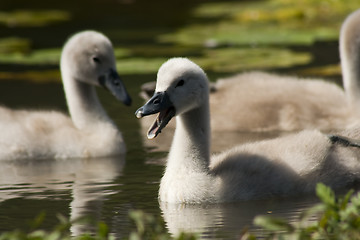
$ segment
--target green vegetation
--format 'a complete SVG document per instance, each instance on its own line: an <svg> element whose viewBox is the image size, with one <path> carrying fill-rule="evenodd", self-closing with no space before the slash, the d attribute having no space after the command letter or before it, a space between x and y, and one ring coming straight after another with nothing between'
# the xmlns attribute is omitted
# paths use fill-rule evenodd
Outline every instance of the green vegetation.
<svg viewBox="0 0 360 240"><path fill-rule="evenodd" d="M290 223L283 219L275 218L267 216L257 216L254 221L254 224L261 227L266 232L260 239L297 239L301 240L324 239L341 239L345 240L360 239L360 193L353 195L355 191L351 190L343 197L337 198L332 190L321 183L317 185L316 192L321 202L313 207L302 213L296 223ZM17 230L1 233L0 240L65 240L69 239L88 240L111 240L116 238L110 234L108 226L102 222L97 223L97 230L95 234L86 233L76 237L71 237L69 230L71 224L74 224L62 216L58 216L59 224L51 231L37 230L44 219L45 215L41 213L33 222L29 232L25 232ZM129 216L133 223L133 229L125 239L135 240L148 239L153 239L164 240L173 239L169 234L165 228L162 220L138 210L129 211ZM188 233L182 233L175 239L182 240L193 240L198 239L196 235ZM254 240L258 238L246 229L240 239L245 239ZM315 222L314 217L317 219Z"/></svg>
<svg viewBox="0 0 360 240"><path fill-rule="evenodd" d="M18 72L0 72L0 79L15 80L22 80L26 79L26 80L39 83L42 82L59 82L61 78L60 74L60 70L57 68L53 70L32 71Z"/></svg>
<svg viewBox="0 0 360 240"><path fill-rule="evenodd" d="M11 12L0 12L0 24L5 25L9 27L40 27L44 26L58 22L68 21L70 18L70 14L64 11L56 10L44 10L38 11L22 10L18 10Z"/></svg>
<svg viewBox="0 0 360 240"><path fill-rule="evenodd" d="M3 55L17 53L25 53L29 52L31 48L30 43L31 42L27 39L15 37L8 37L10 38L6 38L0 39L0 56Z"/></svg>
<svg viewBox="0 0 360 240"><path fill-rule="evenodd" d="M286 67L298 64L305 64L311 60L311 55L308 53L296 53L288 49L274 48L253 48L248 49L242 48L228 48L226 49L209 49L200 57L192 57L192 59L205 69L217 72L231 72L235 69L240 70L246 70L256 68L261 68L263 69L277 67ZM61 53L61 49L46 49L30 51L26 44L26 40L17 40L13 42L8 39L0 41L0 63L7 63L29 65L58 65ZM133 57L132 51L121 48L116 48L115 52L118 59L117 63L117 67L120 74L138 74L155 73L158 69L168 58L164 57L153 57L149 58L137 57ZM3 44L5 50L1 52ZM231 63L230 59L236 59ZM4 46L8 43L8 47ZM0 72L0 79L2 74Z"/></svg>
<svg viewBox="0 0 360 240"><path fill-rule="evenodd" d="M235 68L239 71L255 69L266 69L278 67L287 67L295 65L304 64L308 63L312 57L310 53L296 53L288 49L264 47L259 47L255 48L245 48L211 49L207 50L202 57L197 57L191 58L203 68L215 72L233 72Z"/></svg>
<svg viewBox="0 0 360 240"><path fill-rule="evenodd" d="M111 240L116 239L110 235L108 227L105 223L99 222L97 227L97 231L94 235L88 234L84 234L80 236L76 237L71 237L69 230L72 223L66 218L61 215L58 215L59 224L51 231L39 230L37 229L44 219L45 215L46 214L42 213L35 219L29 231L30 232L25 232L16 230L9 232L5 232L0 235L0 240L68 240L72 239L85 240Z"/></svg>
<svg viewBox="0 0 360 240"><path fill-rule="evenodd" d="M259 216L255 218L254 223L259 226L268 231L266 239L299 239L303 240L320 239L342 239L347 240L356 239L360 239L360 193L358 193L353 196L354 190L349 191L343 198L337 198L332 190L328 187L320 183L318 184L316 189L317 195L320 199L321 203L302 213L297 223L289 223L283 219L279 219L266 216ZM256 237L247 232L243 237L246 239L256 239ZM309 221L312 217L317 216L317 221Z"/></svg>
<svg viewBox="0 0 360 240"><path fill-rule="evenodd" d="M285 0L260 0L258 1L239 1L202 3L197 6L188 14L182 27L166 33L159 32L152 43L145 44L141 41L144 37L143 32L124 30L114 31L108 37L116 36L125 39L131 35L131 42L139 41L140 43L116 48L116 56L118 60L118 69L120 74L143 74L156 73L160 65L170 57L177 56L186 56L191 58L206 70L221 73L233 73L246 70L255 69L286 68L298 65L306 65L312 61L311 53L294 51L289 48L294 45L309 46L318 40L327 41L333 41L338 39L339 31L341 24L348 14L358 8L360 0L301 0L297 1ZM0 40L0 64L39 65L53 65L58 64L61 49L32 49L30 40L13 37ZM10 27L38 27L68 21L71 17L70 13L57 10L32 11L28 10L17 10L10 12L0 12L0 23ZM305 74L323 74L323 69L314 69L302 72ZM148 34L153 33L156 29L149 28L144 32ZM326 71L325 74L339 74L339 71Z"/></svg>
<svg viewBox="0 0 360 240"><path fill-rule="evenodd" d="M28 64L35 65L53 65L58 64L60 59L61 49L41 49L43 50L30 51L26 49L22 50L18 49L12 51L7 53L0 54L0 62L7 63L17 64L28 65Z"/></svg>
<svg viewBox="0 0 360 240"><path fill-rule="evenodd" d="M138 211L130 211L129 216L135 224L136 228L129 235L129 240L140 240L144 239L155 240L168 240L173 239L169 234L164 227L164 223L159 219L157 219L151 215L145 213L141 211L137 210ZM194 240L198 238L195 235L188 233L183 233L174 239L180 240Z"/></svg>
<svg viewBox="0 0 360 240"><path fill-rule="evenodd" d="M179 30L174 33L165 34L159 37L160 42L168 42L186 45L203 45L210 39L219 45L226 44L256 44L267 45L272 44L291 45L295 44L306 45L312 44L316 40L336 40L338 36L341 23L349 13L355 10L359 7L359 0L349 0L345 1L339 0L301 0L297 1L285 0L268 0L270 1L228 2L206 3L201 5L193 11L193 18L207 20L209 23L198 23L190 24Z"/></svg>

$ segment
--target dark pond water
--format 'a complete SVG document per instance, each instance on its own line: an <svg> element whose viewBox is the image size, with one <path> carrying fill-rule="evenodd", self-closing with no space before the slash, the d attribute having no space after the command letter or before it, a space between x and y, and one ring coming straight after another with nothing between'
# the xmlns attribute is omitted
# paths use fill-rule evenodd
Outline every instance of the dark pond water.
<svg viewBox="0 0 360 240"><path fill-rule="evenodd" d="M132 226L127 213L132 209L140 209L163 219L170 233L174 234L180 231L191 231L200 233L205 238L236 238L245 226L252 226L254 216L261 214L270 214L287 218L295 222L300 212L317 202L316 198L310 197L291 199L274 199L227 204L183 206L159 205L157 198L158 185L164 169L163 165L169 145L170 131L162 133L163 142L152 143L145 139L140 123L134 116L135 110L143 103L139 95L140 85L146 82L155 80L155 74L128 74L123 78L134 101L132 107L125 107L103 90L99 89L100 98L105 108L123 132L128 149L126 156L102 159L40 160L36 159L24 161L0 162L0 232L16 229L28 229L29 222L41 212L46 212L46 218L42 226L48 230L58 223L56 216L59 213L73 219L82 216L90 216L97 221L105 221L114 235L119 238L128 236ZM85 29L97 29L108 35L116 46L127 47L134 49L144 44L156 46L155 35L190 24L186 19L198 1L135 1L130 0L110 1L37 1L1 0L0 10L8 11L16 9L59 9L69 11L73 20L42 27L18 27L0 26L0 37L17 36L31 39L33 48L59 48L70 34ZM67 111L61 82L50 82L34 83L25 78L16 80L3 78L0 83L0 103L13 108L54 109ZM314 60L305 67L338 63L337 43L332 41L308 46L297 46L292 49L311 52ZM244 133L223 133L213 145L213 150L218 151L239 143L275 136L279 133L269 133L264 135ZM9 64L0 64L0 70L15 73L32 70L39 71L58 68L57 64L33 65ZM74 225L71 229L72 234L76 235L84 231L91 231L92 227L85 225ZM271 69L269 70L283 72L291 72L306 66ZM208 72L210 80L227 75L220 72ZM334 75L332 79L338 81L340 76ZM141 52L137 55L147 55Z"/></svg>

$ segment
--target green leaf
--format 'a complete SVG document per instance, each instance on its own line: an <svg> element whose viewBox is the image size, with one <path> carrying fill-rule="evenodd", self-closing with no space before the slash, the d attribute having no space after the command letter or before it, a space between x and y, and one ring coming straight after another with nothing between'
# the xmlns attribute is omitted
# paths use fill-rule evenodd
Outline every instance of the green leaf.
<svg viewBox="0 0 360 240"><path fill-rule="evenodd" d="M301 211L300 218L301 222L307 222L309 218L320 213L322 213L326 210L326 206L325 205L321 203L322 204L317 204L314 206L302 212Z"/></svg>
<svg viewBox="0 0 360 240"><path fill-rule="evenodd" d="M345 196L341 199L339 203L340 209L346 209L346 208L348 205L350 199L354 192L354 190L352 189L350 190L349 190Z"/></svg>
<svg viewBox="0 0 360 240"><path fill-rule="evenodd" d="M129 236L129 240L141 240L142 239L140 235L138 234L140 233L132 232L131 232Z"/></svg>
<svg viewBox="0 0 360 240"><path fill-rule="evenodd" d="M294 231L294 227L285 220L268 216L256 216L254 220L254 224L262 227L270 231L286 231L287 233L291 233Z"/></svg>
<svg viewBox="0 0 360 240"><path fill-rule="evenodd" d="M189 24L174 32L161 35L158 38L160 42L175 43L182 45L193 45L202 46L209 40L215 41L219 45L259 44L264 45L287 45L292 44L311 45L317 40L337 40L341 23L348 14L359 7L359 0L353 0L341 1L315 0L288 1L286 0L270 0L268 1L245 1L213 2L200 4L193 10L191 18L194 20ZM207 21L198 21L202 19Z"/></svg>
<svg viewBox="0 0 360 240"><path fill-rule="evenodd" d="M316 193L317 195L323 203L331 206L335 206L336 201L334 192L328 187L322 183L318 183L316 187Z"/></svg>
<svg viewBox="0 0 360 240"><path fill-rule="evenodd" d="M4 38L0 39L0 52L1 54L18 53L26 53L30 51L30 43L31 43L29 39L16 37L7 37L9 38Z"/></svg>
<svg viewBox="0 0 360 240"><path fill-rule="evenodd" d="M61 52L61 49L42 49L40 50L30 51L27 53L15 52L5 53L0 55L0 62L2 63L23 64L36 65L40 64L45 65L53 64L54 65L59 63L60 56Z"/></svg>
<svg viewBox="0 0 360 240"><path fill-rule="evenodd" d="M37 228L43 223L46 216L46 214L44 211L39 214L37 216L31 223L30 226L31 229L35 229Z"/></svg>
<svg viewBox="0 0 360 240"><path fill-rule="evenodd" d="M97 236L101 239L106 239L109 233L109 229L107 225L103 222L99 222L98 225Z"/></svg>
<svg viewBox="0 0 360 240"><path fill-rule="evenodd" d="M70 15L68 12L57 10L44 10L40 11L28 10L18 10L10 12L3 12L5 11L0 12L0 24L5 25L9 27L39 27L48 25L52 23L66 21L70 20Z"/></svg>

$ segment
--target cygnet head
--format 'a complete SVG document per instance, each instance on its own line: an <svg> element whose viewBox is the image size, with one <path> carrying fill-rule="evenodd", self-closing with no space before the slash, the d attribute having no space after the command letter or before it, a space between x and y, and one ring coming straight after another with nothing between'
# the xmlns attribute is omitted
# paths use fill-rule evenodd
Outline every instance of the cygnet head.
<svg viewBox="0 0 360 240"><path fill-rule="evenodd" d="M188 59L186 58L172 58L163 64L160 68L157 75L157 80L155 92L152 98L143 106L136 111L136 117L139 118L149 115L159 113L157 118L149 130L147 135L149 139L155 138L173 117L183 114L194 109L198 108L208 101L208 80L204 71L197 65Z"/></svg>
<svg viewBox="0 0 360 240"><path fill-rule="evenodd" d="M63 49L61 57L61 71L64 79L65 76L70 79L97 86L101 86L107 89L119 100L123 102L127 105L131 105L131 99L125 87L116 70L116 63L112 44L108 38L99 32L93 31L83 31L72 36L66 43Z"/></svg>

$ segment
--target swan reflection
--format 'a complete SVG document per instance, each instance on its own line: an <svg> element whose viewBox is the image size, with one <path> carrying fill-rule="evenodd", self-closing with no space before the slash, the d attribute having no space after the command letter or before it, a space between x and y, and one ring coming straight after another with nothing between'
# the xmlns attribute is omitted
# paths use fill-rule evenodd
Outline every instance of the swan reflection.
<svg viewBox="0 0 360 240"><path fill-rule="evenodd" d="M249 226L252 222L255 216L260 215L270 215L287 219L290 222L296 222L301 212L315 204L318 200L314 197L306 197L298 199L276 199L238 202L234 203L210 204L174 204L162 202L159 203L166 226L173 237L177 236L182 232L199 234L201 238L209 238L213 239L222 238L234 238L234 232L238 238L246 227L250 227L250 231L256 231L255 226ZM232 234L227 237L226 234Z"/></svg>
<svg viewBox="0 0 360 240"><path fill-rule="evenodd" d="M6 161L0 161L0 202L14 198L21 198L42 199L55 196L44 193L50 190L52 195L55 190L55 195L67 190L71 192L71 196L72 200L69 207L70 213L70 220L75 220L83 217L87 217L96 221L100 220L103 202L106 200L108 195L116 194L118 190L112 186L118 185L114 181L117 177L121 175L125 161L125 156L121 155L116 157L85 159L70 159L52 160L46 159L42 160ZM92 231L90 224L80 223L76 223L70 228L72 236L76 236L86 231Z"/></svg>

